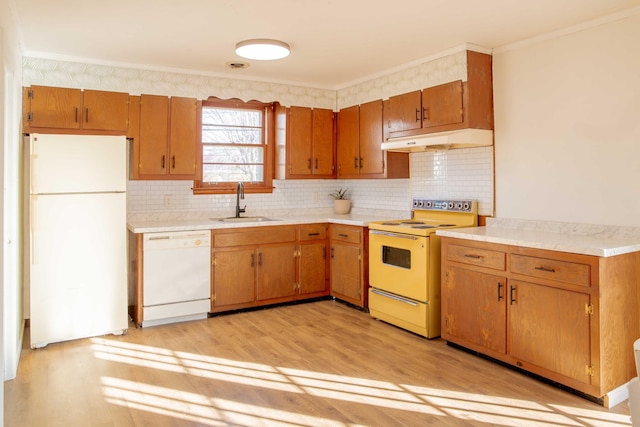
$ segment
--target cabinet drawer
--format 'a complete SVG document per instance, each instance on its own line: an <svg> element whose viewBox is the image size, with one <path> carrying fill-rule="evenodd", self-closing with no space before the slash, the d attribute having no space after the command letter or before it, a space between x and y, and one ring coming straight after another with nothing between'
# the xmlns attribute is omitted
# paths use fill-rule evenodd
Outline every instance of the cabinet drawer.
<svg viewBox="0 0 640 427"><path fill-rule="evenodd" d="M333 240L347 242L351 243L358 244L362 241L362 228L335 227L331 227L331 239Z"/></svg>
<svg viewBox="0 0 640 427"><path fill-rule="evenodd" d="M300 241L315 240L326 240L326 234L327 224L309 224L300 226L300 232L299 239Z"/></svg>
<svg viewBox="0 0 640 427"><path fill-rule="evenodd" d="M447 247L447 260L450 261L473 265L499 270L504 271L506 268L506 254L503 252L477 248L449 244Z"/></svg>
<svg viewBox="0 0 640 427"><path fill-rule="evenodd" d="M590 286L590 265L567 261L514 254L511 254L510 263L510 269L512 273L520 274L533 277L547 279L583 286Z"/></svg>
<svg viewBox="0 0 640 427"><path fill-rule="evenodd" d="M213 239L213 247L227 247L249 245L255 245L273 243L296 242L296 229L292 227L261 227L258 229L254 229L243 231L237 231L217 234L214 230Z"/></svg>

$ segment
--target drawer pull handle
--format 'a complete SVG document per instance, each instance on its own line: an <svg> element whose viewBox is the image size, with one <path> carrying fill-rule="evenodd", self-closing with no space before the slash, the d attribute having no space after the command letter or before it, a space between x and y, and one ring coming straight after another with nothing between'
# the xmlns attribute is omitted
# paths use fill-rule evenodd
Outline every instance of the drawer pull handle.
<svg viewBox="0 0 640 427"><path fill-rule="evenodd" d="M555 269L551 268L547 268L539 266L540 267L535 267L535 270L543 271L553 273L555 273Z"/></svg>
<svg viewBox="0 0 640 427"><path fill-rule="evenodd" d="M465 254L464 257L475 259L479 259L483 258L483 256L472 254Z"/></svg>
<svg viewBox="0 0 640 427"><path fill-rule="evenodd" d="M254 267L255 265L255 254L251 254L251 267Z"/></svg>
<svg viewBox="0 0 640 427"><path fill-rule="evenodd" d="M318 232L314 233L308 233L308 236L318 236L321 234Z"/></svg>
<svg viewBox="0 0 640 427"><path fill-rule="evenodd" d="M516 290L515 286L510 286L510 304L512 305L516 302L515 295L515 290Z"/></svg>
<svg viewBox="0 0 640 427"><path fill-rule="evenodd" d="M372 292L375 294L388 298L416 307L418 306L418 303L409 299L405 298L389 293L377 289L373 289Z"/></svg>
<svg viewBox="0 0 640 427"><path fill-rule="evenodd" d="M502 288L503 286L501 282L498 282L498 301L501 301L502 299Z"/></svg>
<svg viewBox="0 0 640 427"><path fill-rule="evenodd" d="M339 233L338 235L339 237L348 238L349 236L347 234Z"/></svg>

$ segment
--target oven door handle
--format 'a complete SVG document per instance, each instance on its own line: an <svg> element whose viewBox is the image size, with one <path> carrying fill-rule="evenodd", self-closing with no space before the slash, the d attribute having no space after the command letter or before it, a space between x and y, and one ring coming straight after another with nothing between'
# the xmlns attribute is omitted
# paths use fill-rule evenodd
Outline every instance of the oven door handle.
<svg viewBox="0 0 640 427"><path fill-rule="evenodd" d="M378 295L389 298L408 304L412 306L417 306L419 305L415 301L398 296L397 295L386 292L376 289L372 289L372 292Z"/></svg>
<svg viewBox="0 0 640 427"><path fill-rule="evenodd" d="M373 234L382 235L397 238L402 238L412 240L418 240L418 237L409 235L400 234L382 231L376 230L370 230L370 233Z"/></svg>

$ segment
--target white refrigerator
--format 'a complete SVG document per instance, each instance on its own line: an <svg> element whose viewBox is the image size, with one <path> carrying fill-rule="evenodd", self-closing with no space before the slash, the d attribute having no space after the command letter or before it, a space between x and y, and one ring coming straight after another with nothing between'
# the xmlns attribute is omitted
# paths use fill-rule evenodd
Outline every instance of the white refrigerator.
<svg viewBox="0 0 640 427"><path fill-rule="evenodd" d="M27 209L28 233L27 257L29 266L30 338L32 348L39 348L51 343L112 333L121 335L128 328L126 199L127 159L127 142L125 136L100 136L32 134L28 138L29 150L26 175L29 191L29 201Z"/></svg>

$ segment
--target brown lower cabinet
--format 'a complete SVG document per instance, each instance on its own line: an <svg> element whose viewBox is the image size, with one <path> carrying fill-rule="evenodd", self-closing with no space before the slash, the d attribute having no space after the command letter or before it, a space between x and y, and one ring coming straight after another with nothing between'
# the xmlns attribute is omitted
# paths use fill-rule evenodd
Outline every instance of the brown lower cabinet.
<svg viewBox="0 0 640 427"><path fill-rule="evenodd" d="M637 278L640 273L640 252L608 257L601 257L442 237L442 338L446 340L531 372L601 400L607 406L607 393L625 384L636 375L632 343L640 337L639 292Z"/></svg>
<svg viewBox="0 0 640 427"><path fill-rule="evenodd" d="M312 224L297 226L275 226L212 230L213 241L212 248L212 302L211 313L329 295L327 275L327 224Z"/></svg>
<svg viewBox="0 0 640 427"><path fill-rule="evenodd" d="M335 297L361 307L368 307L368 228L364 227L338 224L330 224L330 255L331 295Z"/></svg>

